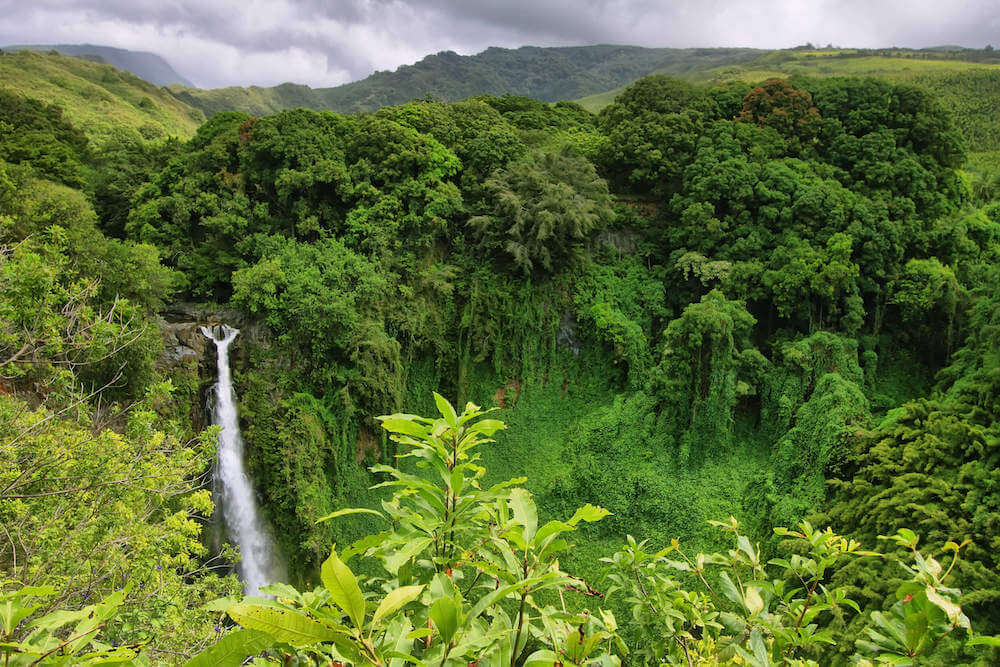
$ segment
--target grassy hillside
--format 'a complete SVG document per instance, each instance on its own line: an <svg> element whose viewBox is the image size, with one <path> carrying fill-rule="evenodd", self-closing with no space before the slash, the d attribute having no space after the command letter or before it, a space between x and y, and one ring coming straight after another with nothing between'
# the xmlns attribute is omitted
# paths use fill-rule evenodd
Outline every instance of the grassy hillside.
<svg viewBox="0 0 1000 667"><path fill-rule="evenodd" d="M23 51L0 55L0 86L39 100L60 105L65 111L66 117L96 142L121 127L132 127L148 138L169 135L189 137L205 119L205 114L170 95L166 90L153 85L126 71L119 70L110 65L90 62L78 58Z"/></svg>
<svg viewBox="0 0 1000 667"><path fill-rule="evenodd" d="M462 56L450 51L428 56L416 64L403 66L392 72L377 72L362 80L332 88L313 89L306 86L286 84L271 88L250 87L203 90L172 86L171 91L183 101L201 109L209 116L217 111L233 109L261 115L299 106L343 112L367 111L424 97L454 101L481 94L516 94L548 101L576 98L625 84L653 71L662 71L677 75L698 72L719 66L743 63L760 56L763 52L751 49L654 49L630 46L599 45L578 47L502 49L494 47L473 56Z"/></svg>
<svg viewBox="0 0 1000 667"><path fill-rule="evenodd" d="M146 81L159 86L175 84L193 86L191 82L176 72L168 62L158 54L90 44L59 44L55 45L19 45L2 47L6 51L29 50L43 52L57 51L61 54L109 64L121 70L126 70Z"/></svg>
<svg viewBox="0 0 1000 667"><path fill-rule="evenodd" d="M872 76L896 82L911 83L934 91L942 102L952 109L972 151L995 150L1000 147L1000 123L995 122L1000 115L1000 55L984 51L879 50L875 51L848 49L819 49L815 50L788 50L771 52L752 61L678 73L663 68L655 73L668 74L696 82L714 84L735 80L757 82L772 78L786 78L796 76ZM577 99L580 104L595 113L612 102L627 86L621 86L611 90Z"/></svg>
<svg viewBox="0 0 1000 667"><path fill-rule="evenodd" d="M256 116L269 115L287 109L301 107L319 110L327 108L318 95L319 91L304 85L287 83L274 87L230 87L214 89L198 89L175 85L168 87L169 91L178 99L184 103L200 110L208 117L222 111L237 110Z"/></svg>

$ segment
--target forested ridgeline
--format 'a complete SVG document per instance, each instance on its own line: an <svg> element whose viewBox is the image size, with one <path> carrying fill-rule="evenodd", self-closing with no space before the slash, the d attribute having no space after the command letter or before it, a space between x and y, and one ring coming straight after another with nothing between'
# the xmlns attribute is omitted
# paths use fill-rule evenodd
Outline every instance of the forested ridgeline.
<svg viewBox="0 0 1000 667"><path fill-rule="evenodd" d="M5 583L0 633L13 665L91 652L91 658L180 662L207 648L199 664L234 664L267 650L257 661L462 664L605 664L847 663L990 664L1000 623L998 447L1000 443L1000 182L996 165L978 156L939 99L920 88L873 79L805 78L702 87L656 75L638 81L595 117L580 106L511 96L416 102L352 116L298 109L258 118L234 111L215 114L188 142L125 133L92 141L56 107L7 92L0 101L0 431L0 565ZM256 331L237 340L235 375L252 478L294 578L267 598L237 602L232 550L210 540L212 431L199 431L206 376L197 363L166 364L158 315L178 300L234 314ZM431 390L470 407L461 415Z"/></svg>
<svg viewBox="0 0 1000 667"><path fill-rule="evenodd" d="M209 115L226 110L238 110L257 115L267 115L291 108L302 107L346 113L373 111L385 106L402 104L416 98L430 98L451 102L482 94L500 95L509 93L552 102L603 92L629 83L652 72L673 74L747 62L766 52L747 48L648 48L625 45L592 45L586 46L552 47L525 46L515 49L492 47L473 55L460 55L450 50L432 54L411 65L403 65L393 71L376 71L363 79L328 88L317 88L291 83L268 87L255 86L203 89L174 85L169 90L179 99Z"/></svg>
<svg viewBox="0 0 1000 667"><path fill-rule="evenodd" d="M17 53L28 50L51 55L56 53L92 62L111 65L121 71L126 71L155 86L167 86L174 84L189 86L194 85L175 71L162 57L154 53L90 44L56 44L54 45L8 45L3 47L4 52Z"/></svg>
<svg viewBox="0 0 1000 667"><path fill-rule="evenodd" d="M90 138L94 146L122 140L121 135L137 131L144 140L155 140L170 136L189 138L206 119L203 113L179 100L165 88L154 85L129 72L101 62L93 62L79 58L24 50L18 52L0 51L0 90L16 93L43 102L60 106L66 118Z"/></svg>

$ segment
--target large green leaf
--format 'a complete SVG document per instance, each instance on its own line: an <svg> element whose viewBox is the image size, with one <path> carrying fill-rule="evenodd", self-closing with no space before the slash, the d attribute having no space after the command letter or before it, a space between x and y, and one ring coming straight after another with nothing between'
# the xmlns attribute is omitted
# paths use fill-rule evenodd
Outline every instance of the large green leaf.
<svg viewBox="0 0 1000 667"><path fill-rule="evenodd" d="M764 602L757 588L752 586L746 586L745 593L744 604L751 617L754 617L760 614L764 608Z"/></svg>
<svg viewBox="0 0 1000 667"><path fill-rule="evenodd" d="M435 391L433 395L438 409L450 427L455 428L457 427L458 417L452 405L442 396Z"/></svg>
<svg viewBox="0 0 1000 667"><path fill-rule="evenodd" d="M562 663L561 658L549 649L544 649L533 653L525 660L524 667L551 667L557 663Z"/></svg>
<svg viewBox="0 0 1000 667"><path fill-rule="evenodd" d="M462 616L460 603L449 597L445 597L437 600L432 604L428 612L431 619L433 621L445 644L449 644L452 640L461 624Z"/></svg>
<svg viewBox="0 0 1000 667"><path fill-rule="evenodd" d="M372 622L373 627L380 620L389 616L419 596L425 586L421 585L415 585L396 588L385 596L379 604L373 615Z"/></svg>
<svg viewBox="0 0 1000 667"><path fill-rule="evenodd" d="M905 628L901 622L878 611L873 611L870 616L871 620L890 637L895 641L898 646L902 647L906 647L906 641ZM872 635L873 629L867 628L869 635Z"/></svg>
<svg viewBox="0 0 1000 667"><path fill-rule="evenodd" d="M334 549L328 559L321 566L321 579L335 604L350 617L355 626L360 630L363 626L365 613L365 602L356 578L353 573L339 558Z"/></svg>
<svg viewBox="0 0 1000 667"><path fill-rule="evenodd" d="M726 572L722 572L719 576L721 590L724 596L734 603L742 606L744 602L743 598L738 589Z"/></svg>
<svg viewBox="0 0 1000 667"><path fill-rule="evenodd" d="M386 644L391 650L384 656L391 658L388 667L404 667L405 663L418 664L417 660L408 655L407 650L411 648L413 640L410 636L413 629L412 623L404 615L393 619L388 625L385 632ZM429 627L422 629L430 631Z"/></svg>
<svg viewBox="0 0 1000 667"><path fill-rule="evenodd" d="M608 510L588 503L577 510L567 523L571 526L576 526L580 521L593 522L599 521L611 514Z"/></svg>
<svg viewBox="0 0 1000 667"><path fill-rule="evenodd" d="M496 433L497 431L506 429L505 423L499 420L491 419L484 419L474 423L469 429L470 432L478 433L483 435L489 437Z"/></svg>
<svg viewBox="0 0 1000 667"><path fill-rule="evenodd" d="M524 539L526 543L530 543L536 532L538 523L537 508L530 492L523 488L518 487L511 490L510 495L510 506L513 513L514 521L524 527Z"/></svg>
<svg viewBox="0 0 1000 667"><path fill-rule="evenodd" d="M85 618L91 613L93 605L77 610L72 610L58 609L32 621L31 626L37 631L53 632L71 623L76 623Z"/></svg>
<svg viewBox="0 0 1000 667"><path fill-rule="evenodd" d="M316 520L316 524L322 523L331 519L343 516L364 513L374 515L384 519L385 517L379 512L374 510L363 508L350 508L336 511L326 515Z"/></svg>
<svg viewBox="0 0 1000 667"><path fill-rule="evenodd" d="M966 643L969 645L982 645L1000 648L1000 636L991 636L981 635L971 639Z"/></svg>
<svg viewBox="0 0 1000 667"><path fill-rule="evenodd" d="M123 588L114 592L99 602L82 610L88 615L73 628L72 634L76 639L67 643L64 650L68 653L73 653L81 651L91 644L95 636L93 632L116 613L117 609L121 606L134 587L134 579Z"/></svg>
<svg viewBox="0 0 1000 667"><path fill-rule="evenodd" d="M749 644L755 659L763 667L769 667L770 663L766 646L763 637L759 628L755 628L751 631Z"/></svg>
<svg viewBox="0 0 1000 667"><path fill-rule="evenodd" d="M758 559L758 555L754 549L749 539L745 536L739 535L737 539L738 548L748 557L749 562L756 563Z"/></svg>
<svg viewBox="0 0 1000 667"><path fill-rule="evenodd" d="M384 563L386 570L395 575L402 566L421 553L432 543L431 538L412 538L399 549L390 553L384 557Z"/></svg>
<svg viewBox="0 0 1000 667"><path fill-rule="evenodd" d="M552 520L543 525L536 534L531 547L536 548L542 544L548 538L569 531L575 530L574 526L568 524L557 520Z"/></svg>
<svg viewBox="0 0 1000 667"><path fill-rule="evenodd" d="M297 646L304 646L320 642L332 641L342 638L343 634L326 625L292 610L256 605L237 604L230 608L227 613L235 621L246 629L257 630L268 634L275 640Z"/></svg>
<svg viewBox="0 0 1000 667"><path fill-rule="evenodd" d="M239 601L236 598L229 595L228 597L220 598L210 601L201 607L202 610L214 612L224 612Z"/></svg>
<svg viewBox="0 0 1000 667"><path fill-rule="evenodd" d="M247 629L238 629L224 635L219 641L185 663L184 667L239 667L248 656L259 653L273 644L275 640L265 632Z"/></svg>
<svg viewBox="0 0 1000 667"><path fill-rule="evenodd" d="M928 621L926 615L921 613L909 614L904 619L904 624L906 641L905 646L909 649L916 649L926 637L928 628Z"/></svg>
<svg viewBox="0 0 1000 667"><path fill-rule="evenodd" d="M13 599L7 599L0 603L0 628L6 636L12 634L14 629L19 625L22 620L32 615L41 605L31 605L23 606Z"/></svg>
<svg viewBox="0 0 1000 667"><path fill-rule="evenodd" d="M934 605L941 609L947 616L954 627L970 628L970 623L968 618L962 611L959 605L945 598L932 586L927 586L925 590L928 600Z"/></svg>
<svg viewBox="0 0 1000 667"><path fill-rule="evenodd" d="M422 425L407 419L395 418L391 417L383 420L382 425L384 429L392 433L399 433L421 439L426 437L428 433L428 429Z"/></svg>

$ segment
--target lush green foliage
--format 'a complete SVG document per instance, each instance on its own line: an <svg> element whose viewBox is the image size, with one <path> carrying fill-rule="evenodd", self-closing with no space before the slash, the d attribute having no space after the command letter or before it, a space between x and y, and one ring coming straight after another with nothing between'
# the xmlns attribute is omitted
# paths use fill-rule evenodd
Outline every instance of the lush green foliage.
<svg viewBox="0 0 1000 667"><path fill-rule="evenodd" d="M499 95L510 94L535 98L548 102L571 99L614 88L657 70L673 73L709 69L721 64L747 62L762 52L756 50L737 48L691 49L647 48L628 46L599 45L595 46L549 48L541 47L523 47L515 50L493 47L476 55L464 56L448 51L430 55L413 65L405 65L392 72L379 71L362 80L331 88L312 89L304 85L284 84L270 88L251 87L202 90L171 86L173 94L210 117L220 111L237 110L256 115L266 115L297 107L332 110L342 113L377 110L381 107L404 104L413 99L426 98L455 101L482 94Z"/></svg>
<svg viewBox="0 0 1000 667"><path fill-rule="evenodd" d="M371 433L370 415L397 407L412 388L440 386L513 407L524 385L563 376L562 396L573 387L567 369L573 354L618 361L620 389L643 393L618 399L635 416L630 423L595 409L583 429L570 420L554 428L587 435L563 452L569 470L535 487L544 505L610 498L624 526L664 513L615 482L613 470L650 484L628 441L653 439L649 463L670 470L659 498L675 521L682 508L666 498L690 467L694 488L720 467L740 471L726 492L707 493L698 517L745 512L748 525L764 540L774 524L792 524L823 501L826 479L854 474L867 432L894 400L876 391L887 361L908 347L927 374L942 368L967 328L967 307L989 295L969 292L996 253L997 223L973 209L956 168L963 158L962 141L944 109L918 89L875 81L828 79L705 90L655 77L632 88L595 123L570 107L549 110L515 98L486 98L453 105L421 101L355 119L301 110L255 120L237 114L217 115L139 196L128 227L139 239L157 243L192 282L192 293L222 297L264 320L274 336L244 380L251 438L263 447L250 457L276 521L290 531L285 547L316 564L332 529L309 526L360 480L355 462L387 451ZM644 196L609 215L604 192L578 151L582 146L616 188ZM316 464L296 475L272 473L305 432ZM689 520L683 523L708 546L718 541ZM601 460L610 442L622 444L613 462ZM562 137L576 152L541 137Z"/></svg>
<svg viewBox="0 0 1000 667"><path fill-rule="evenodd" d="M604 609L574 611L568 594L604 597L586 581L561 571L556 555L571 548L566 538L585 522L601 521L609 512L592 504L579 508L569 520L541 522L534 500L519 477L485 488L479 481L486 475L475 450L505 426L469 403L460 415L441 395L434 394L440 417L432 419L402 413L381 418L383 426L428 475L420 477L383 464L371 469L389 478L377 486L395 490L380 512L368 509L342 509L322 518L321 522L366 512L384 518L390 526L340 552L334 550L321 568L322 586L304 594L284 584L266 588L276 599L249 598L226 607L226 614L245 629L236 631L187 664L211 664L223 657L236 661L267 648L308 664L335 662L363 665L583 665L655 664L726 664L738 658L741 665L819 664L807 657L823 644L836 644L833 631L821 627L845 609L861 612L844 588L831 588L822 584L847 561L880 553L860 551L860 543L801 522L799 531L775 528L793 547L790 557L765 560L760 548L739 532L739 522L713 523L733 535L736 546L725 553L687 555L677 540L655 554L629 536L625 547L609 559L608 596L622 597L630 608L635 631L632 648L620 634L614 614ZM874 611L863 617L867 638L856 642L860 664L906 664L926 654L945 636L973 645L998 639L971 640L970 622L957 602L961 593L946 584L964 544L946 543L953 557L946 571L934 557L919 552L916 534L903 528L890 539L910 551L908 559L894 559L908 574L889 613ZM346 563L356 556L380 559L384 573L363 585ZM691 574L700 585L690 591L675 578L674 572Z"/></svg>
<svg viewBox="0 0 1000 667"><path fill-rule="evenodd" d="M127 127L148 139L170 136L190 137L206 117L201 111L184 103L166 91L128 72L106 65L66 56L22 51L0 53L0 80L5 90L61 107L68 118L97 143L103 143L104 137L112 136Z"/></svg>
<svg viewBox="0 0 1000 667"><path fill-rule="evenodd" d="M694 67L681 70L664 69L658 72L696 83L720 84L727 83L755 83L774 78L797 77L873 77L897 83L914 84L932 93L954 112L956 123L975 150L997 150L999 137L994 119L998 103L997 85L1000 80L1000 60L994 51L967 49L963 51L923 49L827 49L794 49L769 52L740 62L733 61L708 68ZM614 102L629 86L621 87L576 100L590 111L597 113Z"/></svg>
<svg viewBox="0 0 1000 667"><path fill-rule="evenodd" d="M63 44L53 45L13 45L4 47L4 51L13 52L28 50L43 53L57 52L62 55L71 56L90 61L109 64L120 70L126 71L156 86L162 86L178 83L185 85L192 85L181 76L160 56L152 53L90 44Z"/></svg>
<svg viewBox="0 0 1000 667"><path fill-rule="evenodd" d="M119 663L136 657L139 647L157 643L143 654L160 662L179 652L195 650L211 638L213 619L200 606L237 588L233 577L225 577L225 562L202 541L202 526L213 511L203 475L214 451L211 434L195 437L187 413L178 409L172 383L157 377L155 362L162 349L155 314L172 295L180 275L162 265L155 247L104 236L101 221L84 193L48 178L79 186L89 180L66 175L101 175L86 138L66 122L57 110L34 101L11 97L5 116L31 137L38 154L7 152L19 165L0 162L0 468L0 572L0 646L7 664ZM53 159L70 155L54 169Z"/></svg>
<svg viewBox="0 0 1000 667"><path fill-rule="evenodd" d="M64 120L62 108L52 105L46 105L36 100L22 97L7 90L0 90L0 141L0 159L12 164L29 163L38 171L48 177L71 186L81 186L83 181L83 166L80 161L80 155L87 149L87 141L83 133Z"/></svg>
<svg viewBox="0 0 1000 667"><path fill-rule="evenodd" d="M449 103L425 100L353 116L299 109L257 118L233 111L217 114L186 143L74 126L69 111L15 95L0 110L0 288L0 512L12 532L0 564L7 578L55 589L35 619L60 606L72 613L134 580L136 584L100 632L160 661L191 656L214 639L202 602L233 587L210 571L236 556L201 533L212 506L201 484L211 461L210 439L197 434L211 359L176 364L175 343L161 356L157 312L232 320L243 330L232 355L250 472L293 576L267 600L222 601L210 611L241 623L199 660L237 662L275 646L292 657L397 664L404 660L571 661L778 662L921 661L952 664L995 658L968 642L962 607L976 636L998 632L996 550L1000 219L995 166L981 156L961 172L972 134L928 91L897 82L849 78L772 78L708 88L656 76L640 81L595 118L580 107L504 95ZM500 410L507 429L469 412L464 423L431 389ZM936 544L969 542L952 568L916 544L907 526ZM601 561L631 534L640 536L611 560L614 589L600 604L565 589L610 592ZM853 539L873 548L879 535L894 535L881 556L860 555ZM380 426L376 417L407 405L441 419L397 415ZM613 513L589 526L575 510L598 505ZM839 526L844 538L799 523ZM708 519L740 517L719 530ZM50 630L66 641L70 621Z"/></svg>
<svg viewBox="0 0 1000 667"><path fill-rule="evenodd" d="M472 217L468 222L486 253L500 255L526 274L550 272L579 262L587 239L607 222L611 216L607 186L587 160L567 149L559 153L531 154L492 176L485 184L489 213Z"/></svg>
<svg viewBox="0 0 1000 667"><path fill-rule="evenodd" d="M135 659L139 654L138 645L124 646L112 646L104 642L100 634L103 625L117 613L132 586L130 585L101 601L70 612L61 609L39 616L35 614L57 592L52 586L28 586L0 591L0 638L3 642L0 646L6 665L69 664L115 664ZM22 641L12 641L25 625L23 629L26 639ZM59 631L70 626L69 638L64 640Z"/></svg>

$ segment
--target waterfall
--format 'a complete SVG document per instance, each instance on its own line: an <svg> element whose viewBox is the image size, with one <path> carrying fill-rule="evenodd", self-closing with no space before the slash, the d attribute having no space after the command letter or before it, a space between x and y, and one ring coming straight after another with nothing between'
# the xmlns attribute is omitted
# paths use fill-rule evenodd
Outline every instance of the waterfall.
<svg viewBox="0 0 1000 667"><path fill-rule="evenodd" d="M284 578L280 561L277 556L267 527L260 516L252 484L247 473L244 458L244 445L239 427L235 393L232 385L228 348L240 330L224 325L200 328L203 334L214 341L217 348L218 379L212 411L213 423L222 427L218 437L218 458L216 474L217 499L229 536L239 547L241 555L238 571L245 584L245 594L258 595L260 587Z"/></svg>

